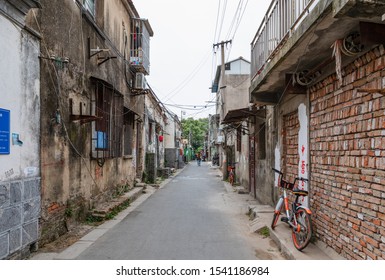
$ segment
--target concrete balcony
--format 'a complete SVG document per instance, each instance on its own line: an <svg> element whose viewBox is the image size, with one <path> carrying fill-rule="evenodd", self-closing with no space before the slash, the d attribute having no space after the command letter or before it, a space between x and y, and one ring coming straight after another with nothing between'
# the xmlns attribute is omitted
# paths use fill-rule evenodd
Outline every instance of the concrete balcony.
<svg viewBox="0 0 385 280"><path fill-rule="evenodd" d="M369 50L375 45L385 43L385 1L355 0L295 0L291 1L279 0L273 0L267 13L256 34L251 46L251 85L249 89L250 97L250 102L260 104L277 104L283 94L305 94L307 87L336 70L335 58L333 54L335 44L340 43L342 65L354 61L356 56Z"/></svg>

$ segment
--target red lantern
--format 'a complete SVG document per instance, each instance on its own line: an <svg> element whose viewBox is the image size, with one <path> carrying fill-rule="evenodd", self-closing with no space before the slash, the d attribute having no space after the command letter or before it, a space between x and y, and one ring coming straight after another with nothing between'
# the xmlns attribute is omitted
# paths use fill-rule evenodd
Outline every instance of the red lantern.
<svg viewBox="0 0 385 280"><path fill-rule="evenodd" d="M163 135L159 135L159 141L162 142L163 142Z"/></svg>

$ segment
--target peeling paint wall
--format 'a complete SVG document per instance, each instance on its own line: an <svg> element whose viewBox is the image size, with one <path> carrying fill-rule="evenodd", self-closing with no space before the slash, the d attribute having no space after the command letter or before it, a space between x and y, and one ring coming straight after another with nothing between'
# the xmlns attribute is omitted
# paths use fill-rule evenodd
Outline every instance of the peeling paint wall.
<svg viewBox="0 0 385 280"><path fill-rule="evenodd" d="M39 39L2 14L0 12L0 62L0 86L1 90L0 107L0 259L7 258L18 255L28 254L30 246L36 243L38 238L38 220L40 216L40 154L39 147L40 135L39 131L40 107L40 75L39 58L40 44Z"/></svg>
<svg viewBox="0 0 385 280"><path fill-rule="evenodd" d="M249 190L249 136L245 133L241 133L241 150L237 151L238 173L238 179L239 183L243 186L245 190ZM247 122L242 122L242 126L247 128L248 126Z"/></svg>
<svg viewBox="0 0 385 280"><path fill-rule="evenodd" d="M137 154L142 156L139 143L141 135L139 122L143 115L143 97L132 97L130 87L132 76L124 61L128 60L129 44L124 44L125 38L129 38L131 17L123 1L97 1L95 13L91 14L82 7L82 1L41 0L42 8L37 17L43 38L41 66L41 81L42 113L41 120L42 152L42 217L41 244L51 241L67 231L67 225L84 219L89 211L100 203L110 198L117 188L126 185L130 188L134 186L134 180L143 169L138 165L143 164ZM132 153L128 155L124 154L123 135L124 112L136 113L131 127L135 127L132 136ZM109 141L106 146L102 139L98 144L97 131L106 131ZM100 123L96 125L97 120L104 120L109 119L107 128ZM98 103L96 96L102 96L107 99ZM95 54L97 48L105 50L101 53ZM101 104L113 104L110 109ZM70 218L66 213L74 213ZM103 119L99 114L105 114Z"/></svg>
<svg viewBox="0 0 385 280"><path fill-rule="evenodd" d="M224 75L219 75L221 71L219 66L217 72L217 81L220 87L217 93L217 103L216 112L219 116L219 123L223 122L230 111L246 108L249 106L248 93L247 95L250 78L250 63L241 57L236 59L225 64L225 68ZM241 124L242 120L238 120L219 125L217 138L221 137L225 145L217 143L218 139L214 139L217 144L216 149L218 153L220 167L223 175L223 179L227 179L228 175L228 165L232 164L236 161L236 181L242 185L245 189L249 189L249 147L248 138L245 134L240 140L240 147L237 147L237 129ZM248 125L244 125L248 130Z"/></svg>
<svg viewBox="0 0 385 280"><path fill-rule="evenodd" d="M151 181L156 178L156 174L151 174L157 171L158 168L164 168L164 160L165 145L164 141L159 141L159 136L164 134L165 128L165 114L161 107L160 107L156 97L151 91L145 97L144 135L146 146L146 153L151 160L147 160L146 169L145 173L151 178Z"/></svg>
<svg viewBox="0 0 385 280"><path fill-rule="evenodd" d="M164 130L163 132L164 142L165 156L164 163L165 167L180 168L183 166L183 160L182 156L183 152L183 147L181 141L181 124L177 116L169 111L165 111L166 119Z"/></svg>
<svg viewBox="0 0 385 280"><path fill-rule="evenodd" d="M280 160L281 158L280 147L277 145L274 150L274 154L275 158L274 168L277 170L279 170L281 169ZM279 174L275 172L274 173L274 187L278 187L279 181Z"/></svg>
<svg viewBox="0 0 385 280"><path fill-rule="evenodd" d="M255 165L255 197L260 203L268 205L273 205L277 196L277 191L276 184L274 184L274 173L272 170L272 166L280 170L280 161L281 147L278 130L278 111L275 106L266 106L266 111L265 120L256 119L253 126L256 144Z"/></svg>
<svg viewBox="0 0 385 280"><path fill-rule="evenodd" d="M306 106L307 102L306 96L300 95L295 96L284 97L279 105L271 106L267 106L266 121L266 159L256 159L256 180L260 185L257 184L257 199L263 203L268 204L273 206L277 200L279 191L277 187L278 185L278 174L271 170L274 168L284 172L286 180L292 181L296 177L307 177L308 175L308 129L308 114ZM302 158L305 162L305 169L302 169ZM302 149L304 149L304 153L302 155Z"/></svg>
<svg viewBox="0 0 385 280"><path fill-rule="evenodd" d="M308 128L309 119L306 106L303 103L299 105L298 109L299 127L300 125L298 136L298 153L299 157L298 168L298 178L304 178L309 179L308 173L309 165L308 159L309 153L309 141L308 136L309 126ZM300 181L299 186L301 189L308 190L308 182ZM301 197L300 202L306 206L309 206L309 201L308 197Z"/></svg>

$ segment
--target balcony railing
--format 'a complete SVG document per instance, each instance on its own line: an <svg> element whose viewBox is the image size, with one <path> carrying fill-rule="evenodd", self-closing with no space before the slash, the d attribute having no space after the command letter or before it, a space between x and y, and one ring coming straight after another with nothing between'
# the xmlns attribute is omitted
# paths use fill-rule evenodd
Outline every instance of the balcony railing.
<svg viewBox="0 0 385 280"><path fill-rule="evenodd" d="M139 69L139 71L149 74L149 67L150 63L149 59L150 47L150 36L152 36L152 32L148 27L147 21L142 19L132 19L131 28L130 56L130 65L135 68Z"/></svg>
<svg viewBox="0 0 385 280"><path fill-rule="evenodd" d="M284 44L291 35L293 31L297 28L306 16L320 0L273 0L270 5L268 10L251 44L251 77L253 78L261 72L266 64Z"/></svg>

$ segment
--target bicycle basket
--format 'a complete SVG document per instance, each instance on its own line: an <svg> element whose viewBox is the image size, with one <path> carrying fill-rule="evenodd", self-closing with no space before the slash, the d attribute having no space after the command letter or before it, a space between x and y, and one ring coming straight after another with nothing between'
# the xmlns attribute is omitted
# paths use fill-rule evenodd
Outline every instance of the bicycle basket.
<svg viewBox="0 0 385 280"><path fill-rule="evenodd" d="M292 190L294 188L294 184L289 182L282 179L281 178L280 185L282 188L285 188L289 190Z"/></svg>

